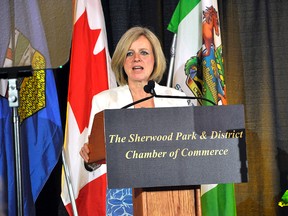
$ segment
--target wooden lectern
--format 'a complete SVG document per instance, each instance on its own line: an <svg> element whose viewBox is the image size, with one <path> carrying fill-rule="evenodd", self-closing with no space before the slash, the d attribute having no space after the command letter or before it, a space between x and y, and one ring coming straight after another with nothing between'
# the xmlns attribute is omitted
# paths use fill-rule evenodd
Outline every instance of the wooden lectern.
<svg viewBox="0 0 288 216"><path fill-rule="evenodd" d="M137 216L165 215L170 216L185 216L189 215L194 216L198 216L202 215L201 210L200 187L194 186L181 186L177 187L152 188L133 189L133 201L134 215Z"/></svg>
<svg viewBox="0 0 288 216"><path fill-rule="evenodd" d="M109 188L133 188L133 200L134 216L140 216L161 215L170 216L192 215L201 216L200 184L235 183L248 182L244 122L244 106L224 106L222 107L188 107L105 110L95 115L93 125L89 139L90 157L89 163L107 163L107 179Z"/></svg>

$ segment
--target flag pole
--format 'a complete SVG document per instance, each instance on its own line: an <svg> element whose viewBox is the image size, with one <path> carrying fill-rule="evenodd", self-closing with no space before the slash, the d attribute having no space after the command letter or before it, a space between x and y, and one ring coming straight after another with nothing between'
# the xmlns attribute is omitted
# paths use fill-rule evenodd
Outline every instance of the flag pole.
<svg viewBox="0 0 288 216"><path fill-rule="evenodd" d="M15 159L15 170L16 184L17 210L17 215L20 216L24 215L23 208L23 185L22 180L23 182L22 175L22 151L20 141L20 121L18 112L19 102L19 90L17 86L18 82L19 81L15 78L13 79L9 79L8 82L9 89L8 92L10 92L8 98L9 102L9 106L12 107L13 111L13 133L14 137Z"/></svg>
<svg viewBox="0 0 288 216"><path fill-rule="evenodd" d="M78 216L77 206L76 205L75 198L72 185L70 178L70 174L69 169L66 162L64 150L63 148L62 153L62 162L64 170L65 177L66 181L66 184L68 189L69 197L71 202L73 214L74 216Z"/></svg>
<svg viewBox="0 0 288 216"><path fill-rule="evenodd" d="M177 38L177 34L175 33L173 37L172 43L170 51L170 61L168 75L167 81L167 85L165 86L170 87L172 86L172 81L173 73L175 58L176 42Z"/></svg>

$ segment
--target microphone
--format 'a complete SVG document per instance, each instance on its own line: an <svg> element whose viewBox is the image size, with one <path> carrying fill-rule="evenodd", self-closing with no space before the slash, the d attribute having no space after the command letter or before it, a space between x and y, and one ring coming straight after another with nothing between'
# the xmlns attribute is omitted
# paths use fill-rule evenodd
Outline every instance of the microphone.
<svg viewBox="0 0 288 216"><path fill-rule="evenodd" d="M149 80L147 85L144 86L144 90L146 93L150 93L151 95L156 97L157 98L164 98L181 99L192 99L203 100L207 101L213 105L217 105L214 102L206 98L201 97L189 96L180 96L164 95L157 95L154 88L155 88L155 82L153 80Z"/></svg>
<svg viewBox="0 0 288 216"><path fill-rule="evenodd" d="M147 84L147 85L144 86L144 90L146 93L150 93L150 94L155 96L156 94L154 87L155 89L155 82L153 80L149 80Z"/></svg>
<svg viewBox="0 0 288 216"><path fill-rule="evenodd" d="M149 80L147 85L144 86L144 91L147 93L151 93L151 96L146 97L139 100L133 102L121 108L122 109L126 109L132 106L142 102L148 100L152 98L156 95L154 88L155 86L155 82L151 80Z"/></svg>

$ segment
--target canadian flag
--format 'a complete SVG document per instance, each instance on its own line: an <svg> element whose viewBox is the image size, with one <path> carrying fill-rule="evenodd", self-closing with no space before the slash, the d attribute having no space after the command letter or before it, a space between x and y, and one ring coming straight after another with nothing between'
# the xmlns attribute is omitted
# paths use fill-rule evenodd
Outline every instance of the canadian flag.
<svg viewBox="0 0 288 216"><path fill-rule="evenodd" d="M66 128L63 153L69 172L69 176L75 199L77 208L79 215L106 215L106 166L104 165L91 173L84 169L83 160L79 154L80 149L88 139L88 133L87 129L90 121L94 121L90 117L92 97L98 93L109 88L116 87L115 77L110 68L110 58L107 44L107 40L104 17L100 0L79 0L75 2L75 16L70 63L70 69L68 95ZM69 214L73 215L71 202L64 171L62 177L62 191L61 196L64 204Z"/></svg>

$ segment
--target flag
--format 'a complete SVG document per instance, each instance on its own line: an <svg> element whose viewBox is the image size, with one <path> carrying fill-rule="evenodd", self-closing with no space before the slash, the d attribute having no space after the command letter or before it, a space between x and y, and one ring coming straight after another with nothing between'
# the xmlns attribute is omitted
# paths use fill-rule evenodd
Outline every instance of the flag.
<svg viewBox="0 0 288 216"><path fill-rule="evenodd" d="M177 35L173 80L173 87L185 92L188 95L206 98L214 102L219 105L227 105L222 52L221 39L217 0L180 0L175 10L167 29ZM212 185L201 185L201 198L202 214L205 216L225 215L229 216L236 215L236 208L234 190L234 184L216 184ZM212 105L209 101L199 100L196 105Z"/></svg>
<svg viewBox="0 0 288 216"><path fill-rule="evenodd" d="M74 28L72 38L72 47L70 63L70 72L68 93L67 114L66 127L64 145L64 155L66 159L70 175L70 179L76 203L77 209L80 215L106 215L106 165L102 165L96 170L92 172L88 172L84 167L83 160L79 154L80 149L88 139L88 134L87 129L90 121L94 121L90 117L92 100L93 96L102 91L112 87L116 87L115 77L110 68L110 58L107 44L107 40L104 17L100 0L78 0L75 4L75 9ZM70 215L72 215L72 206L70 198L66 180L63 172L62 179L62 199L65 206Z"/></svg>
<svg viewBox="0 0 288 216"><path fill-rule="evenodd" d="M38 70L34 72L32 76L18 79L19 89L19 105L18 110L20 126L20 141L22 157L22 173L23 199L24 215L31 216L35 214L34 204L38 196L59 159L61 153L63 142L63 136L56 88L53 71L45 68L51 68L50 59L44 30L37 0L25 1L25 2L17 0L13 1L5 0L1 2L1 13L5 19L0 25L0 30L3 34L0 47L0 57L1 67L11 67L29 65ZM17 211L15 172L14 167L14 155L12 125L12 116L7 97L7 92L9 94L7 80L1 80L0 119L1 135L0 133L1 145L1 149L0 158L1 162L0 171L0 190L4 195L0 199L3 207L0 211L3 211L7 215L16 215Z"/></svg>
<svg viewBox="0 0 288 216"><path fill-rule="evenodd" d="M14 165L13 139L12 135L11 112L8 102L7 98L0 97L0 215L16 215L16 195L15 190ZM9 214L7 213L9 209Z"/></svg>

